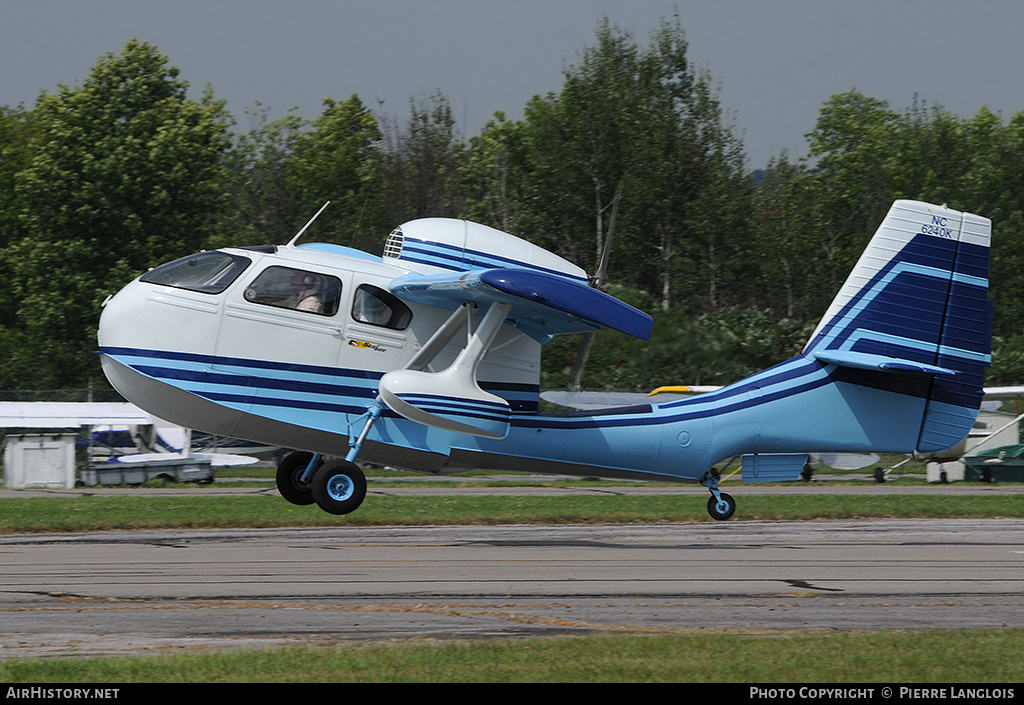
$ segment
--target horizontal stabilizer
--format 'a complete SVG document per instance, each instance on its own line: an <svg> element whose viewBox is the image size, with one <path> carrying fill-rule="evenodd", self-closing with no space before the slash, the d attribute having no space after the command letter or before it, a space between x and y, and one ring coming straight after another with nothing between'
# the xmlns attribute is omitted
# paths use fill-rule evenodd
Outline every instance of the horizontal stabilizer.
<svg viewBox="0 0 1024 705"><path fill-rule="evenodd" d="M825 351L816 351L811 355L823 363L859 369L876 370L897 373L934 375L954 375L956 371L911 360L901 359L876 354L847 351L829 350Z"/></svg>
<svg viewBox="0 0 1024 705"><path fill-rule="evenodd" d="M404 299L453 310L468 301L483 305L498 302L512 304L507 320L538 340L561 334L590 332L603 328L610 328L644 340L649 338L653 324L652 317L601 291L554 274L520 269L487 269L449 274L429 275L410 274L393 281L389 287L392 293Z"/></svg>

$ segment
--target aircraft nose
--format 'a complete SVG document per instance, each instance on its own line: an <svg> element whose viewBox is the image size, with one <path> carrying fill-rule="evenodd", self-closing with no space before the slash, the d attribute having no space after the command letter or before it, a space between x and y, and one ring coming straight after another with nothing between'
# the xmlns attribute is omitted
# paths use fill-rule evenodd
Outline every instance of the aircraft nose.
<svg viewBox="0 0 1024 705"><path fill-rule="evenodd" d="M101 352L113 348L120 348L164 352L187 352L197 354L213 354L216 346L220 296L183 290L136 280L105 301L98 326L98 341Z"/></svg>
<svg viewBox="0 0 1024 705"><path fill-rule="evenodd" d="M117 293L107 298L103 305L98 326L97 337L101 351L106 348L117 347L139 347L144 346L143 338L148 305L143 292L133 283L123 288Z"/></svg>
<svg viewBox="0 0 1024 705"><path fill-rule="evenodd" d="M123 306L124 297L122 295L124 288L116 294L108 296L103 302L97 331L97 337L98 343L101 349L110 345L109 341L116 336L115 332L117 329Z"/></svg>

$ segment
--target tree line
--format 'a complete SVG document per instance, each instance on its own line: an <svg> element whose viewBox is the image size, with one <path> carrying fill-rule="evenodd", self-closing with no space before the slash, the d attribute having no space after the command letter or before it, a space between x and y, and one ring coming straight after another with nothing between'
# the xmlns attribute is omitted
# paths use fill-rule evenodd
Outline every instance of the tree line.
<svg viewBox="0 0 1024 705"><path fill-rule="evenodd" d="M916 198L984 215L993 219L992 283L997 351L989 382L1024 381L1024 251L1024 112L1005 121L984 107L967 119L917 101L902 111L854 90L825 102L808 137L808 158L779 154L764 170L750 171L741 140L721 105L710 72L694 69L680 23L665 21L645 42L605 20L576 64L566 68L561 90L529 100L519 121L497 113L480 133L464 139L443 93L412 101L404 118L375 114L356 96L325 99L319 116L306 120L293 111L275 120L258 104L236 119L209 87L198 100L188 98L188 84L154 45L135 41L101 58L83 84L40 96L33 108L0 106L0 389L52 389L102 381L95 353L95 332L103 300L145 269L204 248L283 243L328 199L333 202L316 223L316 238L379 253L387 233L401 222L428 216L466 217L535 242L585 267L599 286L656 316L654 340L642 346L613 333L600 335L583 384L590 387L645 389L658 383L725 383L797 352L895 198ZM574 340L553 342L545 356L544 385L560 386L576 354Z"/></svg>

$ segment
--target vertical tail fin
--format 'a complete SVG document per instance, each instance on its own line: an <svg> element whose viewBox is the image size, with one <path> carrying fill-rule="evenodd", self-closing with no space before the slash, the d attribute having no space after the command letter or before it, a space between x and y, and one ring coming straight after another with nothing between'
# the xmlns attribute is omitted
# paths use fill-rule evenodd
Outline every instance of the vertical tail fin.
<svg viewBox="0 0 1024 705"><path fill-rule="evenodd" d="M922 202L896 201L803 350L806 355L847 368L925 375L925 379L914 388L927 397L917 451L932 452L953 446L963 438L974 423L981 400L984 372L990 361L991 329L991 306L987 299L990 220Z"/></svg>

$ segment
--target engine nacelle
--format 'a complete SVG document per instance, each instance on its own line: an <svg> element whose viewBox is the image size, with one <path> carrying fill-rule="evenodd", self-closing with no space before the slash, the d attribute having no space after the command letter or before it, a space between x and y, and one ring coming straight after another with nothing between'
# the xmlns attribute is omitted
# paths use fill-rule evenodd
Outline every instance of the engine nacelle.
<svg viewBox="0 0 1024 705"><path fill-rule="evenodd" d="M588 276L584 270L568 261L534 244L512 235L483 225L464 220L443 218L427 218L410 221L393 230L386 242L383 255L384 261L388 264L423 274L497 268L524 268L562 276L586 285Z"/></svg>

